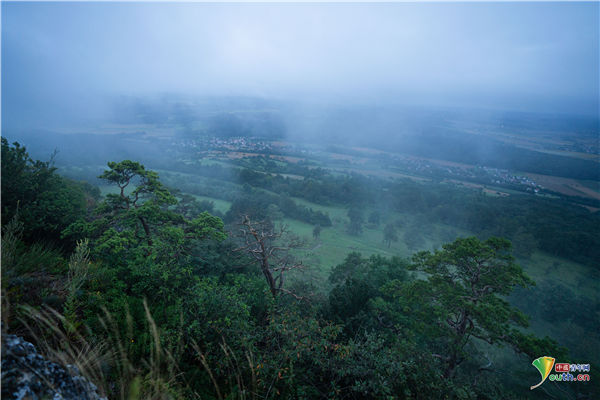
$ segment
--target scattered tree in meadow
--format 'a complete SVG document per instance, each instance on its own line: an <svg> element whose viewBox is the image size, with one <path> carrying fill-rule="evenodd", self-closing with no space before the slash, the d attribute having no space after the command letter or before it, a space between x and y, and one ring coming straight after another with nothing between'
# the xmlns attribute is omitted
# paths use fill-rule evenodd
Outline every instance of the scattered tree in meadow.
<svg viewBox="0 0 600 400"><path fill-rule="evenodd" d="M270 219L274 221L278 220L282 220L284 218L284 214L276 204L269 204L267 208L266 212Z"/></svg>
<svg viewBox="0 0 600 400"><path fill-rule="evenodd" d="M425 241L421 233L418 228L412 227L405 232L403 236L404 243L405 243L409 250L416 250L423 247Z"/></svg>
<svg viewBox="0 0 600 400"><path fill-rule="evenodd" d="M395 225L392 223L387 223L384 229L384 243L388 243L387 244L388 249L391 245L391 242L397 242L399 238L398 237L397 231Z"/></svg>
<svg viewBox="0 0 600 400"><path fill-rule="evenodd" d="M381 217L381 215L379 211L375 210L370 213L368 218L368 222L376 227L378 227L380 223Z"/></svg>
<svg viewBox="0 0 600 400"><path fill-rule="evenodd" d="M364 218L362 210L356 207L351 207L348 211L347 215L350 220L348 227L348 232L352 235L359 235L362 231L362 226L364 222Z"/></svg>
<svg viewBox="0 0 600 400"><path fill-rule="evenodd" d="M203 212L207 212L213 214L215 213L214 202L209 200L199 200L194 196L189 194L183 193L179 190L170 188L171 193L177 198L178 202L173 211L183 215L186 219L192 219Z"/></svg>
<svg viewBox="0 0 600 400"><path fill-rule="evenodd" d="M538 248L538 242L534 236L530 233L521 228L516 231L511 240L512 241L516 256L523 259L529 259L535 250L536 251Z"/></svg>
<svg viewBox="0 0 600 400"><path fill-rule="evenodd" d="M322 229L320 225L316 225L314 226L312 234L313 234L313 238L316 240L320 238L321 231Z"/></svg>

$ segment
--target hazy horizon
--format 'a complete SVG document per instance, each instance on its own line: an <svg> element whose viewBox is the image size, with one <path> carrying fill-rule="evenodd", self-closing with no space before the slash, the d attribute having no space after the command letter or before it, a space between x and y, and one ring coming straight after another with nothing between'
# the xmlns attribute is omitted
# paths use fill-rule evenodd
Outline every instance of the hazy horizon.
<svg viewBox="0 0 600 400"><path fill-rule="evenodd" d="M62 127L90 119L111 119L115 100L124 97L155 97L167 93L195 97L220 96L245 96L314 104L401 105L460 107L598 116L598 3L444 3L328 4L88 3L2 3L2 112L4 127Z"/></svg>

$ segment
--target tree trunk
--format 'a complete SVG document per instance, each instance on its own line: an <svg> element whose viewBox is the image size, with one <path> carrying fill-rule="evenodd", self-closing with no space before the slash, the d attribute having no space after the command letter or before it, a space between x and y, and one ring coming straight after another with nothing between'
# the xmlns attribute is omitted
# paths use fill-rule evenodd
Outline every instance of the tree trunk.
<svg viewBox="0 0 600 400"><path fill-rule="evenodd" d="M271 292L274 298L276 298L278 294L278 291L276 285L275 280L269 268L268 260L263 260L261 263L261 268L269 286Z"/></svg>
<svg viewBox="0 0 600 400"><path fill-rule="evenodd" d="M456 368L460 362L459 357L460 352L464 344L461 347L461 343L463 343L467 328L467 323L469 320L468 313L464 310L462 310L460 323L456 330L457 338L455 339L451 349L451 354L448 360L448 364L445 370L444 374L444 378L452 378L454 374Z"/></svg>
<svg viewBox="0 0 600 400"><path fill-rule="evenodd" d="M140 216L138 217L142 225L146 236L146 240L149 246L151 247L153 243L152 240L149 227L144 217Z"/></svg>

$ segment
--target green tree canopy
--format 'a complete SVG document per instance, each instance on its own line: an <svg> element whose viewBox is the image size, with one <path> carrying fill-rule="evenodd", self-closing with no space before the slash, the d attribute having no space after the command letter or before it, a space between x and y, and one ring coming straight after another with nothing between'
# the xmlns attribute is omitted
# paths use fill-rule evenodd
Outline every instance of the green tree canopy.
<svg viewBox="0 0 600 400"><path fill-rule="evenodd" d="M348 232L353 235L359 235L362 231L362 226L364 222L364 218L363 211L356 207L351 207L348 211L347 215L350 220L348 227Z"/></svg>
<svg viewBox="0 0 600 400"><path fill-rule="evenodd" d="M384 229L384 243L388 243L387 244L388 249L391 245L391 242L397 242L399 238L398 237L397 231L395 225L392 223L387 223Z"/></svg>
<svg viewBox="0 0 600 400"><path fill-rule="evenodd" d="M474 237L458 239L433 252L426 251L415 254L411 268L426 274L426 278L405 283L394 281L387 285L386 290L395 300L395 307L390 315L396 324L394 329L420 331L433 340L430 345L435 351L435 356L441 360L444 366L444 378L452 377L460 364L469 357L468 349L477 339L493 345L510 344L518 351L525 351L527 346L541 345L546 348L554 343L548 340L542 341L522 333L519 329L528 326L527 316L509 304L504 298L517 286L528 287L535 284L513 260L510 241L494 237L482 242ZM408 313L413 316L410 327L406 326Z"/></svg>
<svg viewBox="0 0 600 400"><path fill-rule="evenodd" d="M191 220L176 211L177 200L160 181L156 172L147 170L142 164L127 160L118 163L114 162L107 163L109 168L99 177L118 187L118 192L108 194L98 207L92 221L71 225L65 234L77 233L79 237L90 237L93 253L110 262L114 266L121 265L127 275L136 271L127 265L130 260L147 258L147 260L133 263L145 274L153 269L149 265L160 265L160 270L176 265L181 266L189 264L199 240L205 239L224 240L226 236L222 220L206 212L195 215Z"/></svg>
<svg viewBox="0 0 600 400"><path fill-rule="evenodd" d="M320 236L321 231L322 229L320 225L318 224L314 226L312 233L314 239L318 239Z"/></svg>
<svg viewBox="0 0 600 400"><path fill-rule="evenodd" d="M17 212L24 227L23 240L30 242L40 240L56 242L62 230L72 223L84 217L86 213L86 197L91 197L85 193L83 185L62 177L56 173L56 169L50 161L46 162L31 159L25 148L16 142L10 145L4 136L1 140L1 176L2 218L4 223L10 221Z"/></svg>

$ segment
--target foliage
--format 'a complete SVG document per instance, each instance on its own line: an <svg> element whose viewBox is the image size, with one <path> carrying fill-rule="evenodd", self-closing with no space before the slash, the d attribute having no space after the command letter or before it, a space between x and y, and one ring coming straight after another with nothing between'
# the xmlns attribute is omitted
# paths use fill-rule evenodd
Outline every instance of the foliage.
<svg viewBox="0 0 600 400"><path fill-rule="evenodd" d="M11 146L6 138L2 137L2 149L1 153L2 165L1 172L2 178L1 189L3 221L9 221L18 213L20 219L23 223L23 239L28 243L40 241L57 241L62 230L70 224L86 216L86 194L83 190L85 186L64 178L57 174L51 162L36 161L30 158L25 148L16 142ZM71 244L67 241L59 244Z"/></svg>
<svg viewBox="0 0 600 400"><path fill-rule="evenodd" d="M427 220L439 222L470 231L483 238L491 236L505 237L513 241L518 257L526 257L538 248L551 254L595 267L600 255L600 215L560 199L553 199L530 195L512 194L507 197L497 197L487 196L477 191L437 182L440 177L434 177L433 183L424 183L406 179L392 181L371 177L367 178L356 173L336 174L325 169L299 163L274 163L266 157L252 157L236 161L240 168L228 168L221 165L190 165L178 162L169 162L169 169L194 174L197 182L202 179L208 183L202 185L178 178L175 185L189 192L234 202L238 194L238 185L248 184L251 188L267 190L271 193L279 193L281 198L298 197L317 204L363 207L369 205L398 212L424 216ZM323 228L332 224L307 216L306 212L286 211L280 202L273 199L260 206L266 208L270 203L277 204L285 215L312 224L319 223ZM422 247L423 237L407 235L404 239L414 251ZM240 213L237 208L243 208L244 202L252 199L242 199L234 209L234 214L224 219L231 222L244 213L254 214L248 209ZM296 174L304 179L294 179L281 174ZM254 217L261 220L266 216L257 213ZM523 239L528 245L520 244Z"/></svg>
<svg viewBox="0 0 600 400"><path fill-rule="evenodd" d="M312 233L314 239L318 239L320 236L321 230L322 230L321 226L317 224L317 225L314 226Z"/></svg>
<svg viewBox="0 0 600 400"><path fill-rule="evenodd" d="M453 377L458 366L469 357L467 350L474 340L479 340L492 344L509 343L519 350L532 347L531 342L536 340L521 333L518 328L527 326L527 317L504 299L516 286L528 287L535 284L514 261L510 251L510 242L504 239L491 238L483 242L474 237L457 240L433 252L420 252L414 255L412 268L425 273L427 279L404 283L394 280L386 286L385 291L399 303L392 309L390 318L395 321L406 321L406 311L417 317L417 324L410 324L408 329L424 332L431 341L431 345L439 351L436 356L443 361L445 378ZM523 340L530 342L527 346L522 345ZM399 329L407 329L402 323Z"/></svg>
<svg viewBox="0 0 600 400"><path fill-rule="evenodd" d="M388 249L390 247L392 242L397 242L399 238L398 237L397 231L395 225L392 223L388 223L385 227L383 233L384 231L384 242L388 244Z"/></svg>
<svg viewBox="0 0 600 400"><path fill-rule="evenodd" d="M366 329L379 329L378 322L376 316L373 312L372 301L382 295L380 289L388 282L394 280L403 281L408 278L406 270L407 264L402 260L398 258L387 259L380 256L372 256L368 259L363 257L358 253L350 253L343 262L332 270L329 279L334 285L329 294L329 301L327 313L334 321L344 324L344 332L349 338Z"/></svg>
<svg viewBox="0 0 600 400"><path fill-rule="evenodd" d="M301 205L297 205L293 200L285 196L278 196L256 191L251 191L235 198L229 210L226 214L224 218L226 222L235 222L243 215L247 215L257 220L274 219L278 219L281 217L272 212L274 206L277 206L276 210L286 216L292 218L312 224L318 224L324 227L332 226L331 220L328 215L320 211L315 211L312 209Z"/></svg>
<svg viewBox="0 0 600 400"><path fill-rule="evenodd" d="M376 227L378 227L380 223L381 218L381 214L379 211L375 210L369 214L368 221L371 224Z"/></svg>
<svg viewBox="0 0 600 400"><path fill-rule="evenodd" d="M3 140L3 167L23 172L7 179L7 214L3 198L2 277L3 328L30 336L58 362L75 364L111 398L186 399L190 398L399 399L495 399L519 397L503 378L495 379L480 370L479 356L487 346L505 344L530 357L549 354L562 358L566 353L550 338L539 339L526 332L527 317L509 303L509 296L518 285L525 290L534 284L514 261L508 240L493 238L483 241L473 237L454 241L433 252L416 253L411 262L397 257L350 255L332 270L327 281L321 273L291 279L286 272L301 265L293 257L298 240L285 241L269 220L259 228L254 221L259 214L271 220L280 214L311 222L315 239L330 221L328 215L296 204L288 195L346 204L351 229L357 234L363 229L365 204L383 183L356 176L335 177L317 168L305 170L305 179L292 179L258 172L259 168L285 168L262 161L251 161L258 170L235 173L246 187L225 218L232 222L245 213L242 238L227 238L223 221L212 213L214 205L166 188L156 173L133 161L111 162L100 177L118 190L102 198L93 211L75 207L44 232L55 208L37 209L32 188L38 180L48 193L61 193L73 183L57 176L50 165L32 161L20 146L9 147ZM423 213L427 208L452 221L459 217L426 187L392 183L384 199L392 210L414 211L416 223L430 223ZM489 233L488 223L501 221L497 228L523 239L524 243L544 242L527 227L517 232L507 216L498 218L482 207L477 210L487 216L480 229ZM57 229L77 246L67 255L42 242L31 241ZM384 239L388 244L398 239L396 224L385 224ZM369 214L369 223L375 225L385 220L383 211ZM57 199L67 204L78 196L36 199L46 205ZM447 200L449 204L477 200L461 194ZM94 188L77 186L83 195L93 198ZM585 301L567 292L571 305L579 306ZM278 189L276 196L250 186ZM516 292L517 303L523 301L523 292ZM569 314L558 306L558 315ZM596 326L590 317L587 327ZM36 214L43 223L31 219Z"/></svg>
<svg viewBox="0 0 600 400"><path fill-rule="evenodd" d="M35 243L28 246L22 241L24 228L24 224L20 221L17 213L3 228L1 248L2 284L2 321L5 327L11 326L20 328L15 318L18 312L18 306L28 304L53 304L59 301L58 293L59 287L52 285L52 274L60 274L64 272L64 263L61 257L61 253L53 247L39 243Z"/></svg>
<svg viewBox="0 0 600 400"><path fill-rule="evenodd" d="M596 260L600 258L600 214L591 212L582 207L570 204L563 200L543 198L538 196L514 194L507 197L492 197L473 190L463 189L447 184L431 183L427 184L404 179L393 182L381 179L369 178L353 173L345 175L334 174L324 169L292 164L265 169L266 162L256 157L239 162L246 168L260 169L270 173L243 173L253 177L248 180L241 179L241 168L229 169L219 166L187 166L179 165L170 167L200 175L219 178L218 191L198 193L217 198L223 198L222 182L247 183L254 187L305 199L311 202L326 205L334 204L359 207L368 204L400 212L422 215L429 220L434 220L473 232L483 237L496 236L508 238L514 242L517 255L526 257L537 248L555 255L595 267ZM404 238L414 250L422 247L422 237L408 235ZM281 173L298 174L305 179L293 179L280 175ZM314 222L283 212L288 216L313 224ZM231 201L235 195L225 198ZM320 222L323 227L331 226ZM527 245L519 243L526 240Z"/></svg>
<svg viewBox="0 0 600 400"><path fill-rule="evenodd" d="M356 207L351 207L348 211L347 215L349 219L348 229L348 233L355 235L359 235L362 231L362 227L364 220L363 212L360 208Z"/></svg>

